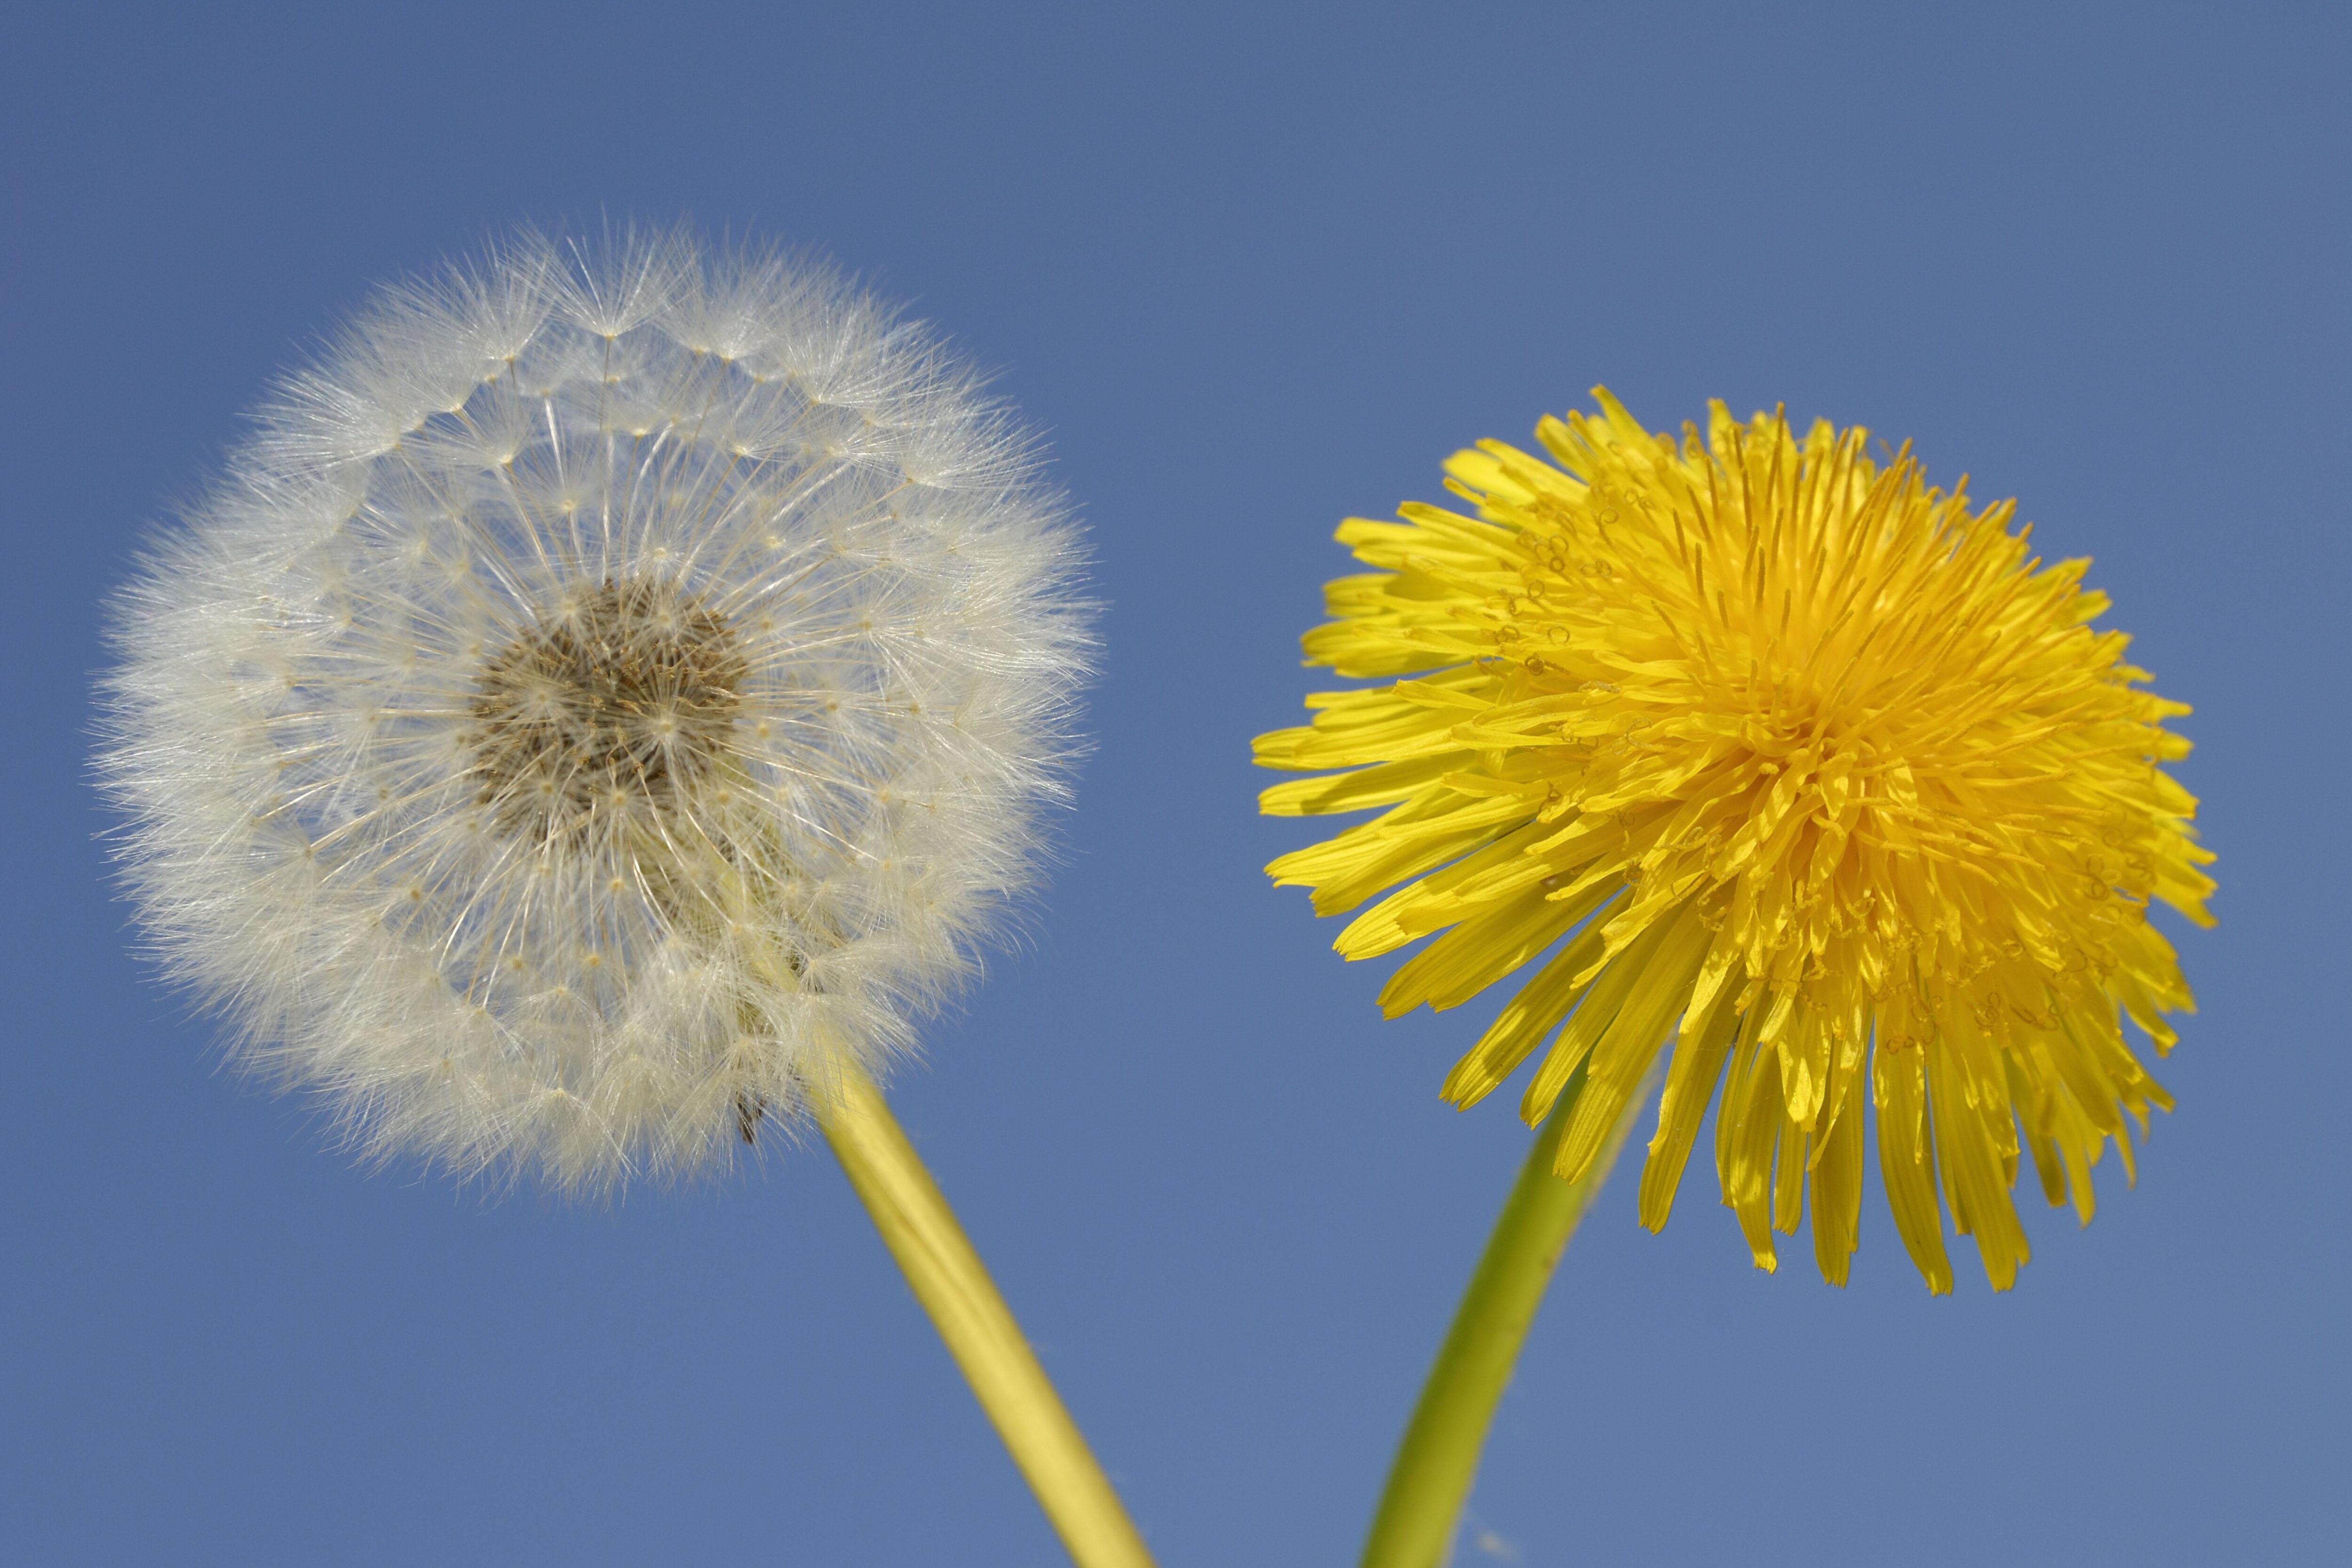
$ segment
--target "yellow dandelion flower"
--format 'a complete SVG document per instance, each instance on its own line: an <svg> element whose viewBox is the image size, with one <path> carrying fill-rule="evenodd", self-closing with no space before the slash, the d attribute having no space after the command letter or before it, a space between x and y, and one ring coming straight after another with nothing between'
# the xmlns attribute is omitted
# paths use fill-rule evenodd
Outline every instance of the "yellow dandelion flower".
<svg viewBox="0 0 2352 1568"><path fill-rule="evenodd" d="M2162 721L2189 710L2147 692L2122 633L2091 626L2108 601L2082 584L2085 560L2042 563L2005 501L1984 507L1928 486L1908 447L1874 463L1862 431L1817 423L1800 440L1779 413L1739 423L1714 403L1706 434L1652 434L1602 390L1600 415L1543 420L1537 434L1550 461L1492 440L1450 459L1448 486L1475 514L1408 504L1394 523L1350 518L1337 534L1371 570L1328 585L1329 622L1305 637L1308 663L1383 685L1310 696L1313 724L1260 737L1256 760L1277 769L1344 771L1273 787L1260 802L1273 815L1386 809L1377 819L1272 862L1277 883L1310 886L1318 915L1364 909L1335 944L1356 959L1433 936L1382 991L1385 1012L1459 1005L1507 975L1535 968L1442 1090L1463 1108L1489 1093L1559 1026L1521 1106L1538 1124L1581 1069L1582 1092L1563 1117L1554 1168L1570 1181L1591 1174L1663 1046L1672 1047L1639 1199L1643 1224L1663 1227L1708 1104L1721 1089L1715 1152L1723 1194L1764 1270L1811 1200L1814 1254L1826 1279L1845 1281L1864 1180L1864 1113L1875 1113L1880 1167L1899 1234L1933 1291L1951 1289L1938 1210L1975 1240L1994 1289L2008 1289L2029 1251L2011 1196L2024 1151L2049 1200L2092 1215L2091 1171L2111 1137L2129 1176L2127 1121L2171 1105L2121 1027L2126 1016L2161 1055L2176 1040L2162 1015L2193 1006L2171 947L2147 919L2151 900L2210 925L2191 797L2161 767L2189 749Z"/></svg>

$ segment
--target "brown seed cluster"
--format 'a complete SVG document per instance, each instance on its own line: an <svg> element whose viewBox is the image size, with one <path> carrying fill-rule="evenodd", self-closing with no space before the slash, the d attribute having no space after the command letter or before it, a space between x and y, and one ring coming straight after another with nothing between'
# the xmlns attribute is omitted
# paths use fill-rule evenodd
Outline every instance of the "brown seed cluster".
<svg viewBox="0 0 2352 1568"><path fill-rule="evenodd" d="M670 818L696 784L711 775L729 748L749 669L729 623L692 594L663 580L607 580L600 588L551 608L484 665L471 706L473 771L500 828L539 841L575 841L650 813Z"/></svg>

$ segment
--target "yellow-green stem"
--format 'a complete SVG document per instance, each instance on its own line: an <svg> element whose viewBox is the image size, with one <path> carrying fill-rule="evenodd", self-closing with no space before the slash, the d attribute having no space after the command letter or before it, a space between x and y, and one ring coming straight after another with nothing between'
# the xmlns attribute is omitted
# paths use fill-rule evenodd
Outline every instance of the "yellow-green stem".
<svg viewBox="0 0 2352 1568"><path fill-rule="evenodd" d="M1554 1151L1586 1080L1579 1066L1534 1140L1433 1364L1399 1448L1361 1558L1363 1568L1433 1568L1445 1561L1458 1518L1474 1479L1487 1430L1552 1272L1570 1236L1612 1166L1633 1113L1631 1110L1584 1176L1571 1184L1553 1172Z"/></svg>
<svg viewBox="0 0 2352 1568"><path fill-rule="evenodd" d="M819 1104L819 1121L846 1176L1078 1568L1152 1568L1150 1556L948 1205L872 1082L853 1068L844 1071L829 1103Z"/></svg>

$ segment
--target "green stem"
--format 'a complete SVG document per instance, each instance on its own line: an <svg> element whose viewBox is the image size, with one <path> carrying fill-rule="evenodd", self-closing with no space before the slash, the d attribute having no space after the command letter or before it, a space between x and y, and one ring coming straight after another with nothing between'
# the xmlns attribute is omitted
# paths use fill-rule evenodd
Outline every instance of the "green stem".
<svg viewBox="0 0 2352 1568"><path fill-rule="evenodd" d="M1078 1568L1153 1568L1150 1554L940 1192L873 1082L854 1065L842 1065L831 1097L817 1103L820 1124L877 1228Z"/></svg>
<svg viewBox="0 0 2352 1568"><path fill-rule="evenodd" d="M1559 1179L1552 1168L1559 1140L1585 1084L1585 1070L1579 1066L1538 1134L1459 1307L1401 1442L1361 1558L1363 1568L1433 1568L1445 1561L1462 1507L1470 1490L1489 1425L1555 1267L1577 1225L1609 1173L1643 1095L1635 1096L1615 1134L1581 1179L1573 1183Z"/></svg>

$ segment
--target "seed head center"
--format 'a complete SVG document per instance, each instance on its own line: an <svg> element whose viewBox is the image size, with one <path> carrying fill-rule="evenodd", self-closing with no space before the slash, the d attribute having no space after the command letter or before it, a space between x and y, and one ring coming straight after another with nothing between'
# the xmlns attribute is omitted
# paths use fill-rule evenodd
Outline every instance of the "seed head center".
<svg viewBox="0 0 2352 1568"><path fill-rule="evenodd" d="M597 588L563 598L486 662L478 678L468 737L472 772L500 829L542 841L577 839L600 828L672 815L730 750L749 668L727 619L672 583L648 580L607 580Z"/></svg>

